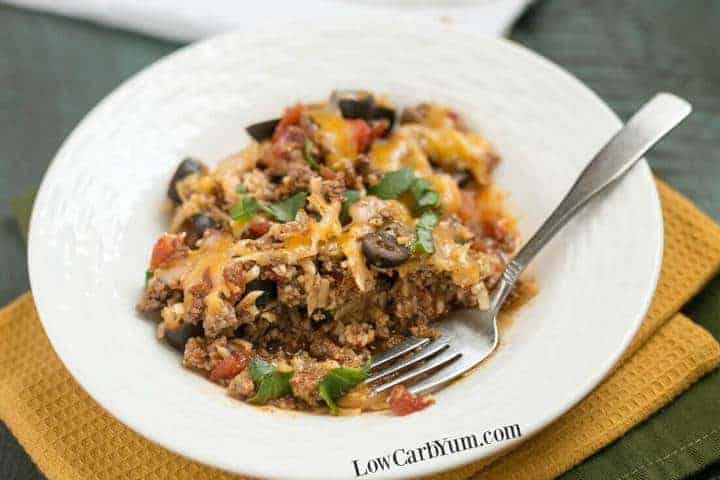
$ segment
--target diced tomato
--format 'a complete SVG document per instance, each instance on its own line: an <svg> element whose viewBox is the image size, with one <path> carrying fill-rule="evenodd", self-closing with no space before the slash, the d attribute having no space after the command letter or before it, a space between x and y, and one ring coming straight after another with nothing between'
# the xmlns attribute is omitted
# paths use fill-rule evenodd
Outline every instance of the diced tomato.
<svg viewBox="0 0 720 480"><path fill-rule="evenodd" d="M411 393L402 385L398 385L392 389L388 402L391 410L395 415L403 416L423 409L434 403L434 400L429 396L417 396Z"/></svg>
<svg viewBox="0 0 720 480"><path fill-rule="evenodd" d="M290 125L290 126L283 128L282 131L276 129L276 134L273 138L272 143L272 154L275 159L286 159L291 151L302 147L306 138L305 133L299 126Z"/></svg>
<svg viewBox="0 0 720 480"><path fill-rule="evenodd" d="M287 127L298 124L299 123L303 107L300 103L296 104L296 105L285 110L284 114L276 128L273 135L273 140L277 139Z"/></svg>
<svg viewBox="0 0 720 480"><path fill-rule="evenodd" d="M350 135L355 144L357 151L362 152L368 148L372 140L372 130L366 121L361 119L351 119L346 121L350 131Z"/></svg>
<svg viewBox="0 0 720 480"><path fill-rule="evenodd" d="M479 201L480 195L476 189L465 190L467 189L460 189L461 201L460 207L458 214L463 221L470 223L479 223L481 219L482 206Z"/></svg>
<svg viewBox="0 0 720 480"><path fill-rule="evenodd" d="M170 259L182 244L183 240L178 235L164 234L155 242L151 257L150 269L153 270Z"/></svg>
<svg viewBox="0 0 720 480"><path fill-rule="evenodd" d="M389 129L390 125L387 119L381 119L372 122L370 126L371 126L371 138L372 140L383 137Z"/></svg>
<svg viewBox="0 0 720 480"><path fill-rule="evenodd" d="M271 226L269 222L259 221L256 220L247 225L246 229L248 234L252 238L258 238L268 232Z"/></svg>
<svg viewBox="0 0 720 480"><path fill-rule="evenodd" d="M510 234L505 227L505 220L502 218L491 218L483 221L483 229L486 235L495 240L501 243L507 239Z"/></svg>
<svg viewBox="0 0 720 480"><path fill-rule="evenodd" d="M233 352L231 355L223 359L214 367L209 376L210 380L216 382L223 379L227 379L235 376L244 370L248 362L248 356L240 352Z"/></svg>
<svg viewBox="0 0 720 480"><path fill-rule="evenodd" d="M457 112L448 109L447 113L447 117L449 118L453 128L455 128L461 131L465 131L466 129L464 125L464 121Z"/></svg>
<svg viewBox="0 0 720 480"><path fill-rule="evenodd" d="M340 174L339 174L331 169L324 165L320 165L319 172L319 173L324 179L329 180L336 180L340 178Z"/></svg>

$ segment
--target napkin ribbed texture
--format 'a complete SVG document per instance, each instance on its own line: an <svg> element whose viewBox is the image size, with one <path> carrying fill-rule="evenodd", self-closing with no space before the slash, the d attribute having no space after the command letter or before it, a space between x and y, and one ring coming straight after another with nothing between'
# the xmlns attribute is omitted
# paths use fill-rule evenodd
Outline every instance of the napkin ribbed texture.
<svg viewBox="0 0 720 480"><path fill-rule="evenodd" d="M665 226L664 260L657 291L642 327L620 363L604 382L566 414L542 431L505 455L466 466L434 477L445 479L466 479L476 474L483 479L549 479L561 474L619 437L663 406L720 363L720 345L710 334L676 311L717 272L720 265L720 228L682 196L663 183L658 182ZM113 418L94 402L71 377L51 347L37 316L31 294L27 293L0 311L0 415L43 472L51 479L220 479L236 479L240 477L190 461L144 439Z"/></svg>

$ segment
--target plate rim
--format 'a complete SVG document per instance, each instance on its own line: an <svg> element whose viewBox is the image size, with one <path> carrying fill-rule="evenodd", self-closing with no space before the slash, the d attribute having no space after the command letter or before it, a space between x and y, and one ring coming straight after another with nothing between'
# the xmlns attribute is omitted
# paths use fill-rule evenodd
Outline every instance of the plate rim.
<svg viewBox="0 0 720 480"><path fill-rule="evenodd" d="M64 140L44 174L32 210L28 240L28 269L31 288L39 317L53 349L73 378L93 400L118 421L146 439L184 457L212 467L243 475L260 476L267 478L288 478L286 474L278 471L269 473L259 464L241 471L233 463L218 464L168 444L162 436L156 435L152 429L138 424L116 410L112 404L95 396L77 366L73 364L60 335L44 319L56 313L44 301L43 293L32 288L40 283L42 265L35 260L38 249L42 248L37 237L37 219L36 210L50 189L48 185L59 167L56 160L64 156L68 148L107 106L113 103L127 88L159 67L191 52L227 38L246 36L249 31L233 31L205 39L182 47L146 66L122 82L91 109ZM548 411L544 418L523 434L522 438L507 442L495 450L479 449L470 458L447 456L440 462L420 463L418 474L427 475L448 471L477 461L496 453L505 451L528 439L567 412L584 398L609 375L636 334L651 304L660 275L664 244L662 213L659 197L652 173L646 160L642 158L634 168L641 170L643 179L649 183L652 206L653 222L656 226L658 240L653 257L652 288L647 291L640 302L642 314L628 321L629 327L617 349L605 362L602 367L568 398ZM432 28L434 34L447 33L462 35L495 44L501 48L513 49L550 69L554 75L559 75L571 82L584 94L613 117L618 128L623 125L616 113L585 83L554 62L516 42L505 38L492 38L465 32L450 32L427 22L428 28ZM402 477L399 472L388 471L389 477ZM331 475L325 478L336 478Z"/></svg>

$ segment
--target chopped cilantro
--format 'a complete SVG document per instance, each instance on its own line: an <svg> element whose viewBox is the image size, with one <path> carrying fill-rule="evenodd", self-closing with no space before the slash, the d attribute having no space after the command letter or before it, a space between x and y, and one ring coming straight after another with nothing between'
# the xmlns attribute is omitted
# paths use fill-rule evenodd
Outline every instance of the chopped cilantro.
<svg viewBox="0 0 720 480"><path fill-rule="evenodd" d="M299 192L284 200L265 206L260 207L278 221L282 223L288 222L294 220L298 211L305 206L307 196L308 196L307 192Z"/></svg>
<svg viewBox="0 0 720 480"><path fill-rule="evenodd" d="M244 195L240 197L239 201L229 208L229 214L233 220L247 220L253 217L257 212L260 207L259 202L253 197L248 195Z"/></svg>
<svg viewBox="0 0 720 480"><path fill-rule="evenodd" d="M282 201L267 205L260 202L250 195L242 195L237 203L230 207L229 214L233 220L247 220L253 217L260 211L265 212L276 220L283 223L294 220L298 210L304 207L306 200L307 192L300 192Z"/></svg>
<svg viewBox="0 0 720 480"><path fill-rule="evenodd" d="M328 406L332 414L337 414L338 410L336 400L346 394L355 386L367 378L368 372L368 368L353 368L341 367L330 370L323 378L318 385L318 393Z"/></svg>
<svg viewBox="0 0 720 480"><path fill-rule="evenodd" d="M247 188L241 183L239 183L236 187L235 189L236 193L241 193L239 194L245 193L247 192Z"/></svg>
<svg viewBox="0 0 720 480"><path fill-rule="evenodd" d="M438 192L433 190L429 190L424 193L417 201L417 205L422 209L436 206L439 202L440 198Z"/></svg>
<svg viewBox="0 0 720 480"><path fill-rule="evenodd" d="M291 393L291 389L289 381L292 376L292 372L281 372L276 370L261 379L255 395L249 400L252 403L264 404L270 400L284 396Z"/></svg>
<svg viewBox="0 0 720 480"><path fill-rule="evenodd" d="M349 209L352 204L359 200L361 195L359 191L355 190L345 190L343 193L343 199L341 205L340 217L339 217L342 224L349 223L351 219L349 213Z"/></svg>
<svg viewBox="0 0 720 480"><path fill-rule="evenodd" d="M416 238L412 246L413 251L430 255L434 253L435 249L433 237L433 231L439 219L438 215L432 211L425 211L416 224Z"/></svg>
<svg viewBox="0 0 720 480"><path fill-rule="evenodd" d="M421 211L427 208L436 206L439 202L440 198L438 193L432 189L431 183L427 180L422 178L418 178L411 184L410 191L415 201L416 206L419 211Z"/></svg>
<svg viewBox="0 0 720 480"><path fill-rule="evenodd" d="M439 202L440 198L439 194L433 189L431 184L427 179L415 177L412 169L408 167L404 167L398 170L386 173L380 182L368 189L369 193L384 199L393 199L409 190L415 202L416 210L420 212L428 208L436 206Z"/></svg>
<svg viewBox="0 0 720 480"><path fill-rule="evenodd" d="M314 170L319 170L320 166L315 158L313 154L313 144L310 140L306 138L304 145L304 156L305 160L310 166Z"/></svg>
<svg viewBox="0 0 720 480"><path fill-rule="evenodd" d="M145 273L145 283L146 287L149 281L153 276L153 272L151 270L147 270Z"/></svg>
<svg viewBox="0 0 720 480"><path fill-rule="evenodd" d="M262 404L266 403L270 400L284 396L291 393L291 389L289 381L292 376L292 372L283 372L279 371L271 364L259 358L256 358L251 361L249 368L250 375L257 389L255 394L249 401L252 403Z"/></svg>
<svg viewBox="0 0 720 480"><path fill-rule="evenodd" d="M266 361L259 358L254 358L250 363L249 367L249 372L253 382L258 383L266 375L272 373L275 369L272 364Z"/></svg>
<svg viewBox="0 0 720 480"><path fill-rule="evenodd" d="M389 172L385 174L380 182L368 189L369 193L383 199L392 199L407 191L411 186L415 180L414 174L412 169L408 167L404 167L398 170Z"/></svg>
<svg viewBox="0 0 720 480"><path fill-rule="evenodd" d="M416 178L412 184L410 190L415 199L419 199L426 191L431 189L431 183L427 179L421 178Z"/></svg>

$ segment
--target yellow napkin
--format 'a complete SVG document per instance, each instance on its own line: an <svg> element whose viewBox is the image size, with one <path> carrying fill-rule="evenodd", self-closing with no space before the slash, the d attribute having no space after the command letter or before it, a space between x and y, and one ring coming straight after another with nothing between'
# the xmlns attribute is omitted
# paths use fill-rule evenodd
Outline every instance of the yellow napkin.
<svg viewBox="0 0 720 480"><path fill-rule="evenodd" d="M481 471L482 479L546 479L559 475L623 434L664 405L720 363L720 346L710 334L676 311L705 284L720 266L720 228L685 199L666 185L658 181L665 223L665 242L664 259L659 285L647 317L624 359L603 383L565 415L541 432L502 457L479 462L435 477L446 479L466 479ZM75 383L52 349L38 319L30 293L25 294L0 312L0 415L43 472L51 479L225 479L240 478L196 463L174 454L140 437L106 413Z"/></svg>

